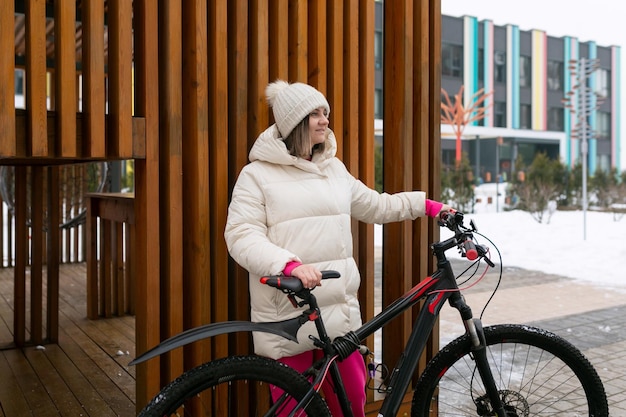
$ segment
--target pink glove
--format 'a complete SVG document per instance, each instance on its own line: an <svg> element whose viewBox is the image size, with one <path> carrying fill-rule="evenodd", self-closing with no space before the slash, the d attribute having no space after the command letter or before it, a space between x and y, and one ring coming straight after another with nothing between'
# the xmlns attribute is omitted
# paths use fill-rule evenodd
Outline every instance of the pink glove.
<svg viewBox="0 0 626 417"><path fill-rule="evenodd" d="M283 271L283 274L286 276L291 276L291 272L297 267L301 265L302 265L302 263L297 261L291 261L287 263Z"/></svg>
<svg viewBox="0 0 626 417"><path fill-rule="evenodd" d="M443 203L428 199L426 199L425 206L425 211L426 215L433 218L437 216L441 210L443 206Z"/></svg>

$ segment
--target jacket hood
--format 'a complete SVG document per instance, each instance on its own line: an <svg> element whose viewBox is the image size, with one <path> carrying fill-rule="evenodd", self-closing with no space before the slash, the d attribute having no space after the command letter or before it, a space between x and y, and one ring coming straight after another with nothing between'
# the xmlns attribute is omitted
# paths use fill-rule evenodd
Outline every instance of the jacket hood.
<svg viewBox="0 0 626 417"><path fill-rule="evenodd" d="M251 149L249 155L249 162L261 161L275 164L300 166L304 162L308 163L310 162L289 154L276 124L273 124L259 135ZM313 162L318 165L333 158L336 154L337 148L336 138L332 130L328 129L328 131L325 143L325 148L323 153L316 152L313 156Z"/></svg>

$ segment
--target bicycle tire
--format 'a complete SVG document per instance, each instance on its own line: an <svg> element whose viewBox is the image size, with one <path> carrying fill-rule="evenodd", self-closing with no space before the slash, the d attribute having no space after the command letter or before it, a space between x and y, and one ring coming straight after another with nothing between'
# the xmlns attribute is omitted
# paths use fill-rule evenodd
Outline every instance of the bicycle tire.
<svg viewBox="0 0 626 417"><path fill-rule="evenodd" d="M608 413L607 397L602 382L593 366L577 348L560 336L541 329L520 325L497 325L484 328L487 347L487 354L500 394L505 401L508 416L552 416L557 415L607 417ZM489 403L477 371L473 365L469 337L465 335L454 340L441 350L427 365L415 388L412 405L412 417L420 417L432 415L445 416L492 416Z"/></svg>
<svg viewBox="0 0 626 417"><path fill-rule="evenodd" d="M235 356L208 362L186 372L163 388L140 413L138 417L155 417L183 415L187 417L200 416L263 416L276 414L266 414L270 406L269 386L273 385L280 388L294 400L300 401L312 386L306 378L291 368L271 359L250 355L252 356ZM329 417L330 413L323 399L316 392L305 408L306 415L311 416ZM285 402L293 407L297 402ZM283 416L289 414L282 409Z"/></svg>

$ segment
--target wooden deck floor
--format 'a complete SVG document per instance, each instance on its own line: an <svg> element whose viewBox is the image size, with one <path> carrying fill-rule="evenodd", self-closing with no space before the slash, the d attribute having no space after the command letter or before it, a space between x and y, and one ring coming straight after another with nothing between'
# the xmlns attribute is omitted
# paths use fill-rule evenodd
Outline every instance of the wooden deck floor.
<svg viewBox="0 0 626 417"><path fill-rule="evenodd" d="M59 343L40 346L30 346L22 349L6 348L12 342L13 322L13 269L0 269L0 347L4 347L0 352L0 417L31 416L135 416L135 368L126 366L135 354L135 319L131 316L116 317L110 319L88 320L86 316L86 269L84 264L61 265L60 282Z"/></svg>

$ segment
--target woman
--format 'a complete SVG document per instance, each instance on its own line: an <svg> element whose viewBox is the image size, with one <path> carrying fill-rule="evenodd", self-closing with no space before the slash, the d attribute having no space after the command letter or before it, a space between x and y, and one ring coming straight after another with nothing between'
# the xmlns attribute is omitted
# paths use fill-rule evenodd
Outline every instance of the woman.
<svg viewBox="0 0 626 417"><path fill-rule="evenodd" d="M380 194L353 177L336 155L337 146L334 134L328 127L330 107L323 94L309 85L278 80L266 86L266 98L273 111L275 123L259 135L249 154L250 163L243 168L234 187L225 230L225 238L231 256L249 272L251 308L251 320L257 322L270 322L288 319L300 315L283 293L259 282L261 276L281 273L299 278L305 287L314 289L331 340L362 325L357 294L361 279L352 252L351 217L370 223L383 223L413 219L426 215L434 217L451 207L425 198L425 193L417 191L392 194ZM272 334L254 333L254 347L257 354L276 359L302 372L320 355L307 335L316 333L311 321L299 330L297 343ZM366 372L363 357L355 352L339 364L355 416L364 416ZM338 416L342 414L330 386L323 389L332 415ZM321 282L321 270L337 270L342 278Z"/></svg>

